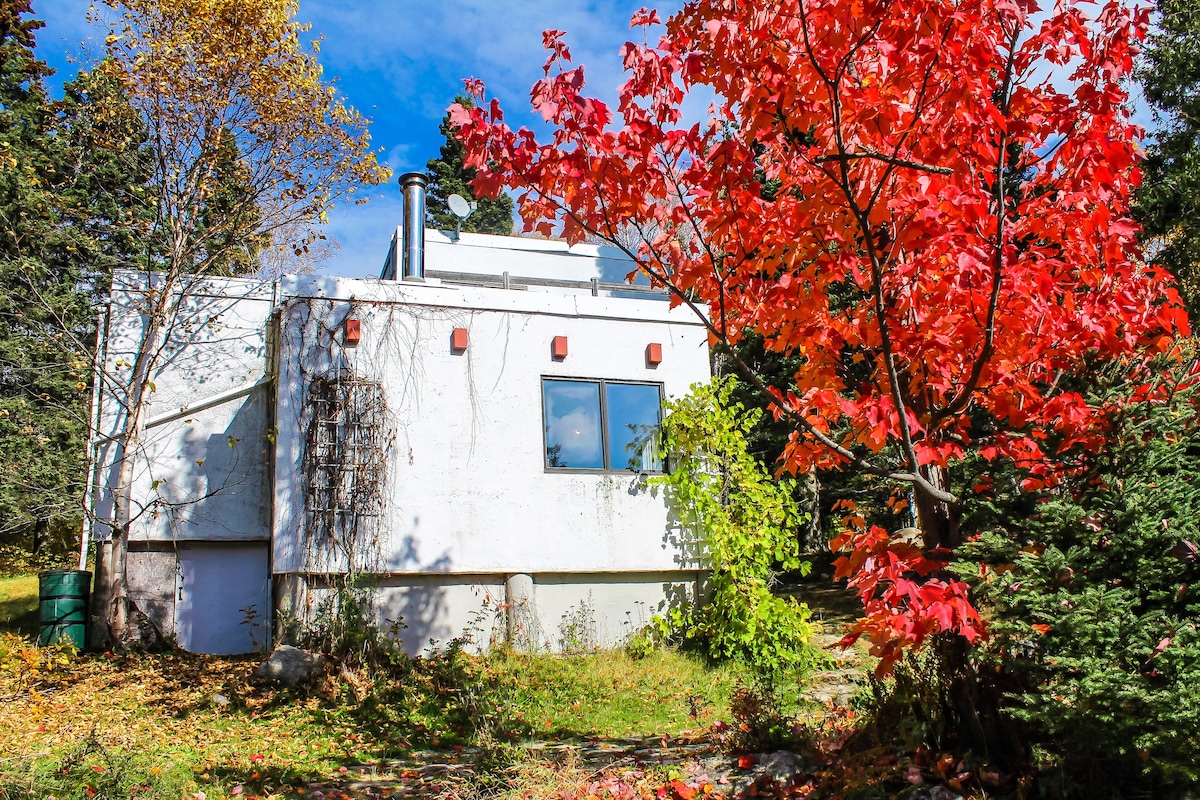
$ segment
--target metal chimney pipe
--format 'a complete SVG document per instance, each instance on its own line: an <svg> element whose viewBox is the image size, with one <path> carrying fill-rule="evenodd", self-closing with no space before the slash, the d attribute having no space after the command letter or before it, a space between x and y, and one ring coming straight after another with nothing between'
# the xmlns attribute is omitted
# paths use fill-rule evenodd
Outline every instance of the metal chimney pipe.
<svg viewBox="0 0 1200 800"><path fill-rule="evenodd" d="M410 172L402 175L399 180L402 190L404 206L402 279L410 281L424 281L424 253L425 249L424 232L425 228L427 176L423 173Z"/></svg>

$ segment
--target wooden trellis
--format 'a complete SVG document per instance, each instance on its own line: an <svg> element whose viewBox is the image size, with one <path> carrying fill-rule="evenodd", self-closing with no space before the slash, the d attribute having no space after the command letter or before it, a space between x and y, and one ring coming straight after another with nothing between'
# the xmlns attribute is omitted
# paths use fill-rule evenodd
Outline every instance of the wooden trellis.
<svg viewBox="0 0 1200 800"><path fill-rule="evenodd" d="M307 398L311 416L306 435L303 466L307 534L311 545L332 547L348 559L348 567L353 569L377 550L381 519L383 514L389 445L386 404L383 389L379 382L361 379L348 371L331 376L311 379Z"/></svg>

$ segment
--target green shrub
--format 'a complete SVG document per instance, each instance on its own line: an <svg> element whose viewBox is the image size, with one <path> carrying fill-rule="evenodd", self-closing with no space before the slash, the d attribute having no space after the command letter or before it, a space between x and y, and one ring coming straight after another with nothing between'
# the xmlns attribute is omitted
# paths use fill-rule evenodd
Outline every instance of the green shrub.
<svg viewBox="0 0 1200 800"><path fill-rule="evenodd" d="M914 752L921 749L945 749L949 746L945 705L945 688L938 651L932 647L915 653L910 652L898 662L889 676L868 675L864 688L854 697L854 706L864 712L867 722L864 728L871 734L871 746L893 742L901 745L904 752Z"/></svg>
<svg viewBox="0 0 1200 800"><path fill-rule="evenodd" d="M334 578L329 592L321 599L311 619L302 619L292 614L280 613L279 627L282 642L324 654L347 666L375 671L388 668L395 660L405 658L400 643L400 634L404 626L401 620L384 627L374 623L374 585L371 576L349 574Z"/></svg>
<svg viewBox="0 0 1200 800"><path fill-rule="evenodd" d="M26 544L12 541L0 543L0 577L21 575L59 569L73 569L77 566L78 556L78 541L71 541L64 538L57 538L36 555ZM72 531L74 536L78 537L78 531Z"/></svg>
<svg viewBox="0 0 1200 800"><path fill-rule="evenodd" d="M1200 782L1200 568L1195 549L1200 540L1200 431L1195 414L1196 390L1178 388L1165 401L1126 407L1106 448L1090 459L1089 470L1058 489L1029 495L1016 489L1020 473L999 477L996 490L971 502L967 521L981 531L964 555L983 558L989 566L973 591L990 617L991 640L982 654L993 663L1003 687L1005 709L1022 724L1036 766L1043 768L1044 790L1054 795L1098 797L1170 796Z"/></svg>
<svg viewBox="0 0 1200 800"><path fill-rule="evenodd" d="M685 553L711 572L708 601L694 605L678 604L664 621L685 640L699 645L713 658L735 658L766 676L790 669L810 667L819 657L811 644L813 632L808 608L793 598L776 596L771 590L777 573L797 570L807 575L809 564L800 560L797 535L804 517L796 504L794 482L789 478L774 479L747 450L746 435L763 413L730 400L737 381L729 377L691 386L688 396L667 404L662 443L671 467L668 473L651 479L652 484L664 487L669 508L677 520L677 534Z"/></svg>
<svg viewBox="0 0 1200 800"><path fill-rule="evenodd" d="M741 683L730 696L730 713L733 725L724 729L717 728L718 740L728 751L752 753L794 748L798 741L797 735L798 724L795 718L784 714L781 709L781 700L772 686Z"/></svg>

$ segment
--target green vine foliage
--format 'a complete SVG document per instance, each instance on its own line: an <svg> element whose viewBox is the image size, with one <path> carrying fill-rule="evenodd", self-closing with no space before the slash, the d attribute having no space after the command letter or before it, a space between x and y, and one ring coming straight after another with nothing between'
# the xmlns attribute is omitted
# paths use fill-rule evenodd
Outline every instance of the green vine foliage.
<svg viewBox="0 0 1200 800"><path fill-rule="evenodd" d="M806 575L810 565L800 560L797 533L805 517L796 503L794 482L787 478L775 479L747 449L747 433L755 426L762 411L746 408L731 399L738 383L731 376L692 386L687 396L667 404L660 443L671 465L668 473L650 479L651 483L663 487L684 552L711 572L708 603L673 609L665 623L687 642L698 646L714 658L739 660L767 678L789 670L810 668L820 657L811 643L813 632L809 609L791 597L779 597L771 590L779 572L799 571Z"/></svg>

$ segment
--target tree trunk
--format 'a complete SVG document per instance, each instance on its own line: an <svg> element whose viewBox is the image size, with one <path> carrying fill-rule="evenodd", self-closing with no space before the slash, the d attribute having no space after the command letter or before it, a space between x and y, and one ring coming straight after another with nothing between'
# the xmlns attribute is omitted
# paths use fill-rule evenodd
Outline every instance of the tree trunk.
<svg viewBox="0 0 1200 800"><path fill-rule="evenodd" d="M112 638L108 623L109 610L111 606L113 581L112 574L112 539L105 541L97 541L88 631L88 646L93 649L102 650L111 646Z"/></svg>
<svg viewBox="0 0 1200 800"><path fill-rule="evenodd" d="M973 656L972 648L963 637L953 633L940 633L931 644L938 654L943 685L943 707L950 729L958 733L960 747L998 765L1006 765L1023 757L1023 748L1010 721L1002 716L998 686L979 670L979 663ZM951 550L961 545L960 510L955 506L931 497L917 486L915 493L917 515L926 551ZM921 474L936 488L946 490L948 486L944 470L934 465L921 467Z"/></svg>
<svg viewBox="0 0 1200 800"><path fill-rule="evenodd" d="M157 290L157 295L147 312L144 331L129 375L124 426L117 438L117 457L119 461L116 483L111 488L113 496L113 518L109 523L111 538L98 549L90 640L95 648L157 649L163 642L161 633L129 597L127 575L128 538L134 517L132 498L135 464L145 426L150 382L166 333L166 323L171 307L174 282L168 278Z"/></svg>
<svg viewBox="0 0 1200 800"><path fill-rule="evenodd" d="M92 637L93 645L104 650L115 646L139 648L141 644L136 635L136 625L131 627L127 575L128 536L131 517L130 513L133 472L133 458L126 446L121 448L117 484L113 487L114 499L114 517L110 525L111 537L99 550L97 561L95 598L93 604L96 627Z"/></svg>
<svg viewBox="0 0 1200 800"><path fill-rule="evenodd" d="M958 508L944 501L932 497L917 486L915 496L918 523L922 532L924 545L927 550L944 549L952 549L961 544L960 513ZM948 484L944 469L935 465L926 465L919 468L921 475L934 487L941 490L948 490Z"/></svg>
<svg viewBox="0 0 1200 800"><path fill-rule="evenodd" d="M821 486L817 471L814 467L809 469L805 476L802 486L802 499L801 508L808 513L808 518L798 533L800 552L829 551L828 543L822 535L820 494Z"/></svg>
<svg viewBox="0 0 1200 800"><path fill-rule="evenodd" d="M39 516L35 523L33 532L32 549L32 554L36 556L43 552L49 544L50 519L46 516Z"/></svg>

